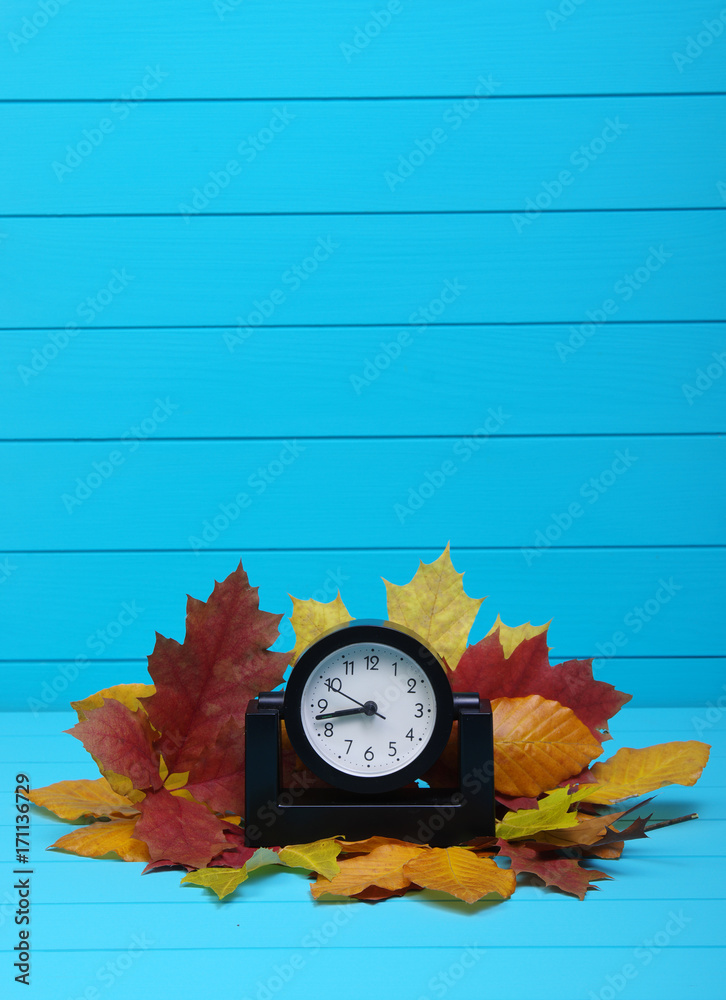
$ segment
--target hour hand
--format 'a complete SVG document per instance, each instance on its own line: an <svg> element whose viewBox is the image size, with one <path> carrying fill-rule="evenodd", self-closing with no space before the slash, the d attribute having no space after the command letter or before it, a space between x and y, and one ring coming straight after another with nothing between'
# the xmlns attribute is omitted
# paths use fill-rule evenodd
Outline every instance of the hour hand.
<svg viewBox="0 0 726 1000"><path fill-rule="evenodd" d="M315 717L316 721L324 719L361 714L368 716L378 715L385 720L385 718L378 713L376 703L368 700L365 704L359 705L359 707L351 709L344 709L318 715Z"/></svg>
<svg viewBox="0 0 726 1000"><path fill-rule="evenodd" d="M365 713L365 705L357 708L345 709L322 714L316 715L315 717L316 721L326 719Z"/></svg>

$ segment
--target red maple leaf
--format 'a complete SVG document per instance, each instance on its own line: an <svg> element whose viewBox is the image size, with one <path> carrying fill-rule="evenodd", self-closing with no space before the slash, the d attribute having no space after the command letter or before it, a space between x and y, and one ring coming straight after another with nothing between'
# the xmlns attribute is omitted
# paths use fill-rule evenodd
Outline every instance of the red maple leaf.
<svg viewBox="0 0 726 1000"><path fill-rule="evenodd" d="M252 588L241 565L216 587L206 603L190 597L187 606L186 635L183 644L158 634L155 648L149 659L149 671L156 686L155 694L144 700L152 724L160 734L155 745L162 754L170 773L188 772L187 787L194 796L220 812L242 813L244 805L244 754L243 723L248 701L262 690L272 689L281 683L291 654L270 652L268 648L277 638L281 616L259 610L257 588Z"/></svg>
<svg viewBox="0 0 726 1000"><path fill-rule="evenodd" d="M67 732L82 742L86 750L94 756L105 770L129 777L136 789L159 789L162 785L159 770L159 757L152 745L153 733L148 719L143 711L133 711L119 701L110 698L104 700L101 706L88 712L86 717Z"/></svg>
<svg viewBox="0 0 726 1000"><path fill-rule="evenodd" d="M141 817L135 826L135 835L147 844L151 861L165 860L174 864L190 865L195 868L205 867L212 858L228 846L224 835L225 823L208 810L204 805L162 789L149 795L140 803Z"/></svg>
<svg viewBox="0 0 726 1000"><path fill-rule="evenodd" d="M534 874L543 880L545 884L554 886L583 900L588 889L595 889L599 887L590 885L593 880L611 879L609 875L598 870L582 868L577 860L548 856L527 845L513 844L500 839L496 842L500 848L500 855L511 858L511 869L519 874L524 872Z"/></svg>
<svg viewBox="0 0 726 1000"><path fill-rule="evenodd" d="M450 676L455 691L477 691L483 699L514 698L537 694L548 700L555 701L571 709L598 739L603 740L602 729L606 729L608 721L632 696L618 691L613 685L593 679L592 659L567 661L554 666L549 663L547 633L543 632L519 643L507 659L504 655L498 630L466 649L456 669Z"/></svg>

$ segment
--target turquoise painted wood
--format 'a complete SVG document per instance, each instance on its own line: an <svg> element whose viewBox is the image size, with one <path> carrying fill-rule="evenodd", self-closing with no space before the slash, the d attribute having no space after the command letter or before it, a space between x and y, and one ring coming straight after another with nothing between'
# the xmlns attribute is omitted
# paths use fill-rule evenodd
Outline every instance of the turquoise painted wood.
<svg viewBox="0 0 726 1000"><path fill-rule="evenodd" d="M54 549L62 536L68 549L187 549L194 553L212 546L276 548L422 547L448 523L455 546L520 547L523 569L554 545L726 545L726 528L713 469L724 463L726 442L719 436L678 437L492 438L488 434L506 425L510 410L493 399L483 401L479 420L466 436L447 438L357 442L354 448L348 440L290 439L238 442L141 441L129 434L122 440L89 443L3 444L2 465L14 486L0 501L0 538L3 549ZM157 406L148 419L168 421L160 432L172 433L174 413ZM507 479L509 500L503 508L498 484ZM673 483L673 462L682 470L683 480ZM561 470L557 478L547 475L552 467Z"/></svg>
<svg viewBox="0 0 726 1000"><path fill-rule="evenodd" d="M0 270L3 282L1 301L5 327L164 326L238 324L240 345L263 324L406 323L415 314L419 330L437 319L447 322L588 322L590 315L629 320L723 320L726 294L722 277L726 254L726 212L711 211L544 214L528 229L518 234L507 214L378 216L193 217L187 226L181 218L8 219Z"/></svg>
<svg viewBox="0 0 726 1000"><path fill-rule="evenodd" d="M70 827L34 808L32 822L34 993L43 1000L57 997L57 977L72 998L107 981L127 992L163 988L185 998L197 995L208 981L210 962L219 976L238 979L242 996L254 997L287 975L286 996L301 998L336 987L347 976L351 964L376 958L379 970L416 995L429 995L455 977L458 996L473 1000L481 996L531 998L531 981L542 980L537 996L575 999L602 992L629 967L628 994L637 998L680 1000L704 988L692 989L694 967L701 982L717 983L724 951L720 920L726 883L723 853L723 819L707 819L653 832L648 840L628 843L623 860L597 864L613 877L582 902L524 884L508 903L483 902L473 907L426 892L374 907L352 902L312 902L303 873L279 872L253 875L235 896L221 904L209 900L202 889L178 886L181 873L168 871L139 878L142 865L85 859L43 850ZM76 775L83 749L73 738L57 733L74 721L68 712L39 718L23 713L2 715L0 755L6 774L22 769L44 781ZM690 811L723 813L722 782L726 763L725 723L721 719L708 734L716 754L696 787L663 789L650 807L658 819ZM689 709L626 709L616 718L622 732L607 748L688 738ZM541 972L554 962L566 964L569 981L564 984ZM356 978L346 988L346 997L368 997ZM55 747L63 741L73 748L72 756L62 759ZM282 944L280 940L280 921L295 929ZM173 944L165 929L175 925ZM504 974L515 965L518 975Z"/></svg>
<svg viewBox="0 0 726 1000"><path fill-rule="evenodd" d="M226 98L472 95L480 75L492 76L499 94L685 93L724 90L724 58L718 47L718 25L711 29L711 42L687 55L688 38L705 30L703 22L717 20L720 8L707 0L643 0L636 9L624 0L614 0L602 9L597 4L565 5L528 0L505 4L478 0L401 2L401 9L377 31L371 12L386 10L387 0L329 0L318 9L289 0L278 0L272 21L266 0L214 5L214 0L181 0L171 8L138 0L105 2L100 8L90 0L64 4L33 35L33 21L23 37L24 17L32 18L38 8L32 0L15 0L3 10L1 25L6 51L0 77L2 97L13 98ZM148 66L168 74L151 90ZM674 60L674 52L691 61Z"/></svg>
<svg viewBox="0 0 726 1000"><path fill-rule="evenodd" d="M97 661L142 659L153 650L155 630L182 641L187 594L206 600L216 579L221 581L242 558L253 585L260 587L261 608L286 615L292 610L288 594L330 601L339 588L353 617L386 616L385 590L380 576L401 585L413 576L420 558L430 563L447 541L443 537L439 549L270 552L242 550L164 553L128 552L64 553L20 553L7 558L14 570L3 589L3 658L13 661L36 660L47 663L42 676L48 683L63 672L55 661L80 660L80 672L88 675L82 694L101 688L93 679ZM724 641L720 586L725 568L722 548L625 548L549 549L528 566L520 550L454 550L454 562L471 596L488 595L471 635L473 642L484 636L499 613L505 622L553 622L550 632L553 660L589 656L598 657L598 677L609 681L610 657L709 657L723 655ZM654 693L650 683L637 684L637 674L622 682L641 705L667 689L676 705L689 698L692 682L699 691L703 682L673 662ZM657 598L661 579L681 588L639 627L637 608ZM36 689L26 684L23 672L6 669L8 694L41 697L41 682ZM289 649L295 644L288 620L283 618L278 649ZM719 698L723 681L715 676L711 698ZM627 644L613 648L613 634L623 632ZM62 690L54 704L59 710L65 707ZM123 679L144 679L137 670ZM133 618L124 603L138 612ZM708 629L693 626L708 621Z"/></svg>
<svg viewBox="0 0 726 1000"><path fill-rule="evenodd" d="M160 397L174 403L173 424L156 428L154 436L195 437L374 436L464 434L480 423L483 397L502 402L512 414L498 434L703 433L723 430L726 378L708 382L707 368L726 356L726 324L686 324L600 325L577 350L570 351L571 326L450 327L418 333L412 325L385 328L269 329L228 350L222 338L236 329L84 331L40 371L32 367L36 352L49 342L44 332L37 330L2 334L3 365L0 371L0 425L3 435L15 439L114 438L152 413Z"/></svg>
<svg viewBox="0 0 726 1000"><path fill-rule="evenodd" d="M144 103L132 112L123 102L0 105L0 119L7 155L0 171L0 212L43 214L76 213L168 213L187 221L198 213L491 210L510 212L516 231L529 230L541 209L724 207L717 183L726 97L683 98L527 99L516 101L482 101L470 111L457 100L327 102L315 101L282 102ZM516 213L533 212L522 221Z"/></svg>
<svg viewBox="0 0 726 1000"><path fill-rule="evenodd" d="M67 826L33 815L33 995L41 1000L151 994L194 1000L219 984L240 1000L326 995L528 1000L675 1000L722 995L726 757L723 494L726 206L722 127L726 82L726 18L707 0L446 2L181 0L175 3L10 0L0 12L0 127L6 155L0 168L0 447L4 484L0 523L0 708L18 711L0 716L0 838L12 844L11 784L25 767L36 785L97 773L90 758L70 735L69 701L116 682L144 680L155 631L182 639L186 593L202 598L242 560L266 610L290 614L289 594L329 601L339 588L353 616L385 615L382 576L402 584L449 541L470 595L489 595L471 636L479 640L499 613L508 624L549 621L553 661L594 655L595 676L634 694L605 749L695 738L713 743L713 759L698 787L662 789L652 807L659 819L697 811L702 818L629 845L624 862L598 865L615 876L582 904L526 885L505 905L439 903L428 893L378 906L311 902L304 874L252 877L238 897L219 905L167 872L138 879L137 867L44 851ZM4 956L13 950L5 894L14 877L5 850L0 908ZM95 472L90 494L67 514L62 498ZM401 521L395 511L422 485L433 492ZM606 490L590 505L579 489L608 470ZM286 438L306 449L276 475ZM616 451L639 457L621 476L610 470ZM277 649L294 644L289 618L282 618ZM271 478L261 493L249 481L259 467ZM437 472L448 459L457 466L439 490ZM255 492L250 505L234 513L239 492ZM566 508L575 501L585 510L568 526ZM629 127L603 137L607 119Z"/></svg>

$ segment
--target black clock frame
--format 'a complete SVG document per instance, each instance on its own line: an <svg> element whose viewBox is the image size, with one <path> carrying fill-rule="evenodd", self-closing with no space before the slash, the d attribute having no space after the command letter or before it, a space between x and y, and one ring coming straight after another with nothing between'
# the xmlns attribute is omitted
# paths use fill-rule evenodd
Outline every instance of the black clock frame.
<svg viewBox="0 0 726 1000"><path fill-rule="evenodd" d="M283 691L263 692L249 702L246 715L245 812L245 841L248 847L275 846L339 836L354 840L380 835L436 846L452 845L495 833L493 730L490 702L480 701L479 694L452 692L445 674L447 694L441 696L446 716L450 698L452 703L447 739L453 722L458 721L458 784L457 788L399 787L409 768L392 773L400 785L394 790L365 793L333 787L310 788L304 777L293 777L287 789L282 782L282 725L295 727L295 711L287 718L288 699ZM401 626L379 621L359 621L347 625L387 627L403 632ZM433 656L420 638L409 632L421 649L419 655L430 665ZM414 761L419 774L429 766L423 752ZM363 777L367 789L379 776ZM316 753L313 770L318 774L320 759ZM330 631L336 635L344 626Z"/></svg>
<svg viewBox="0 0 726 1000"><path fill-rule="evenodd" d="M303 652L295 664L286 687L284 702L285 725L290 742L303 763L323 780L336 787L350 792L366 794L386 792L401 788L416 778L421 777L441 756L451 733L454 711L452 690L440 659L424 645L420 637L402 625L376 620L357 620L331 628ZM304 687L322 660L348 646L368 643L392 647L413 660L426 676L432 688L436 707L436 719L426 747L409 763L396 771L374 775L359 774L353 775L340 770L319 754L316 747L308 738L302 720Z"/></svg>

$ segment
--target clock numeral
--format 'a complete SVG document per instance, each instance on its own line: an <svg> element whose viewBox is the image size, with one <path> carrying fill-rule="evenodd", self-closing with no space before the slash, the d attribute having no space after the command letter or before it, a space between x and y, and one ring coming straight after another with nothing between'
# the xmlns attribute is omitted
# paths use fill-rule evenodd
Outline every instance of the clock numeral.
<svg viewBox="0 0 726 1000"><path fill-rule="evenodd" d="M374 759L374 754L372 748L373 747L368 747L364 753L364 756L365 760L369 761Z"/></svg>
<svg viewBox="0 0 726 1000"><path fill-rule="evenodd" d="M329 691L334 691L339 692L342 686L342 682L340 678L335 677L331 679L329 678L325 680L325 685Z"/></svg>
<svg viewBox="0 0 726 1000"><path fill-rule="evenodd" d="M406 739L413 740L414 738L413 729L411 728L406 735Z"/></svg>
<svg viewBox="0 0 726 1000"><path fill-rule="evenodd" d="M366 662L366 670L378 670L379 657L375 654L370 656L365 656L364 658Z"/></svg>
<svg viewBox="0 0 726 1000"><path fill-rule="evenodd" d="M327 722L324 727L324 735L327 737L332 737L334 729L332 722Z"/></svg>
<svg viewBox="0 0 726 1000"><path fill-rule="evenodd" d="M348 745L346 752L346 754L349 754L353 741L352 739L348 739L345 741Z"/></svg>
<svg viewBox="0 0 726 1000"><path fill-rule="evenodd" d="M407 682L408 686L408 693L415 693L417 681L413 678L409 678Z"/></svg>
<svg viewBox="0 0 726 1000"><path fill-rule="evenodd" d="M394 673L394 677L397 676L397 669L398 661L394 661L392 665L393 667Z"/></svg>
<svg viewBox="0 0 726 1000"><path fill-rule="evenodd" d="M390 741L392 742L389 742L389 756L396 756L397 752L396 747L396 745L394 741Z"/></svg>
<svg viewBox="0 0 726 1000"><path fill-rule="evenodd" d="M354 673L354 661L349 661L345 660L344 663L345 672L346 676L350 673L351 677Z"/></svg>
<svg viewBox="0 0 726 1000"><path fill-rule="evenodd" d="M415 717L420 719L423 715L423 705L420 703L416 703L415 707L418 711L416 713Z"/></svg>
<svg viewBox="0 0 726 1000"><path fill-rule="evenodd" d="M318 702L318 707L321 713L327 709L328 705L328 701L325 699L320 699Z"/></svg>

